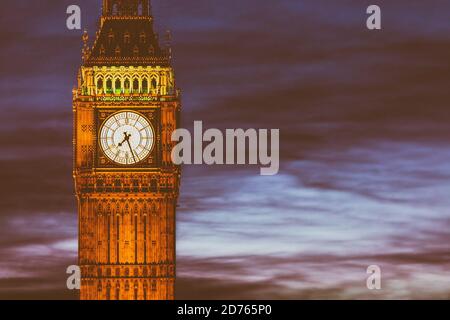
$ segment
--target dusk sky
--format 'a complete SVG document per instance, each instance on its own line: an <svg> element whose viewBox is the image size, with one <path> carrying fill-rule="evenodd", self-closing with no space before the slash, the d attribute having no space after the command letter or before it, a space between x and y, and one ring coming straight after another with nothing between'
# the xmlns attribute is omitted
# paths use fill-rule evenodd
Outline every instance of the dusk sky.
<svg viewBox="0 0 450 320"><path fill-rule="evenodd" d="M205 128L280 128L281 167L278 176L259 176L259 167L219 166L184 166L177 219L177 299L450 299L450 1L380 0L375 2L382 8L382 31L369 31L366 27L366 9L373 1L341 0L152 0L156 26L162 38L166 29L172 30L174 61L178 87L182 90L182 127L192 129L194 120L202 120ZM81 32L66 29L66 8L73 3L81 7L83 28L88 29L92 42L101 10L101 0L53 0L31 1L15 0L2 3L0 22L1 55L0 64L0 146L0 298L53 299L75 299L77 294L66 289L66 267L77 263L77 215L72 176L72 90L81 61ZM382 268L382 291L371 291L366 288L367 267L374 264Z"/></svg>

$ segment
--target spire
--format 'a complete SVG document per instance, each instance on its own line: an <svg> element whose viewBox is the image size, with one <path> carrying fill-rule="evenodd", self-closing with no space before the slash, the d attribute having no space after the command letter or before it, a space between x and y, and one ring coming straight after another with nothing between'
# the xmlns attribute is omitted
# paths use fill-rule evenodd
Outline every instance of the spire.
<svg viewBox="0 0 450 320"><path fill-rule="evenodd" d="M150 0L103 0L103 17L112 16L150 16L150 6L151 8Z"/></svg>

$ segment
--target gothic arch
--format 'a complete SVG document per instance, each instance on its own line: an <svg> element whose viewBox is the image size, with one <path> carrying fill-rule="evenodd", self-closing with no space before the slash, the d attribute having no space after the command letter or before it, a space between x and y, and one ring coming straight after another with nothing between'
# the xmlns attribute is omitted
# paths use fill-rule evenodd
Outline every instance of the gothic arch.
<svg viewBox="0 0 450 320"><path fill-rule="evenodd" d="M99 91L103 91L104 87L104 81L102 76L101 76L97 77L96 83L97 85L97 90Z"/></svg>
<svg viewBox="0 0 450 320"><path fill-rule="evenodd" d="M107 78L106 83L106 89L107 93L112 93L113 89L113 83L112 78Z"/></svg>
<svg viewBox="0 0 450 320"><path fill-rule="evenodd" d="M130 77L127 75L126 74L123 81L124 85L124 92L127 93L131 92L131 86Z"/></svg>
<svg viewBox="0 0 450 320"><path fill-rule="evenodd" d="M133 77L133 92L140 92L140 84L139 77L135 76L137 77Z"/></svg>
<svg viewBox="0 0 450 320"><path fill-rule="evenodd" d="M148 93L149 91L148 81L148 77L146 76L144 76L142 80L142 92L144 93Z"/></svg>
<svg viewBox="0 0 450 320"><path fill-rule="evenodd" d="M121 93L122 89L122 79L120 77L116 77L114 81L114 91L116 94L119 90Z"/></svg>

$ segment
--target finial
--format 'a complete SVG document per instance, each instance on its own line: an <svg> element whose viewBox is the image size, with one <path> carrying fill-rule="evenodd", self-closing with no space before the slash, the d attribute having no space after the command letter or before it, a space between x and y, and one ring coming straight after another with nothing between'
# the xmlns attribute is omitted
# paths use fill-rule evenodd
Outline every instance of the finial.
<svg viewBox="0 0 450 320"><path fill-rule="evenodd" d="M85 29L82 36L83 45L82 54L82 59L84 63L86 61L88 57L90 52L88 44L89 36L87 30Z"/></svg>
<svg viewBox="0 0 450 320"><path fill-rule="evenodd" d="M172 39L172 35L171 30L167 29L166 31L165 38L167 47L168 46L172 45L171 44Z"/></svg>
<svg viewBox="0 0 450 320"><path fill-rule="evenodd" d="M170 30L168 29L167 28L165 35L165 43L168 54L170 59L172 58L172 48L171 50L172 42L172 34Z"/></svg>
<svg viewBox="0 0 450 320"><path fill-rule="evenodd" d="M85 28L82 36L82 38L84 45L84 46L88 46L87 45L89 39L89 35L86 29Z"/></svg>

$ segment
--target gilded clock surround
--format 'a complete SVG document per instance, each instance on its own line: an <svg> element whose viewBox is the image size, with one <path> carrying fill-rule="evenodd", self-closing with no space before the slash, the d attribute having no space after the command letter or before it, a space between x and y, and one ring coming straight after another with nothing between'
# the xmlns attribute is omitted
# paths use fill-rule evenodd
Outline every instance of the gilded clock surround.
<svg viewBox="0 0 450 320"><path fill-rule="evenodd" d="M129 110L123 110L112 115L104 121L100 128L98 137L100 148L105 156L111 160L116 164L126 166L136 165L148 158L155 145L154 140L155 136L153 127L147 118L142 114ZM133 131L137 131L139 135L139 142L137 148L134 144L135 139ZM117 159L120 154L125 152L126 160L125 164ZM126 124L121 124L119 119L116 117L124 114L126 118ZM108 126L110 121L116 122L112 124L118 124L118 128L115 130ZM116 145L122 149L117 150L118 154L115 154L111 148L116 146ZM128 117L129 115L137 117L132 119L130 124ZM114 140L116 133L119 137L117 141ZM148 133L144 136L141 132ZM114 155L108 154L109 150ZM144 145L142 140L146 141ZM123 128L124 127L129 127L129 129ZM107 135L111 132L111 136ZM138 124L142 127L141 130Z"/></svg>
<svg viewBox="0 0 450 320"><path fill-rule="evenodd" d="M97 144L97 152L98 156L96 165L100 168L111 168L122 167L145 168L149 166L160 165L161 153L160 143L161 139L159 133L160 128L159 121L160 117L158 108L133 109L125 107L119 111L116 109L106 107L98 110L96 115L98 132L97 140L100 141L100 137L102 126L108 118L118 113L128 111L140 114L149 122L152 127L154 137L154 141L149 155L144 159L133 165L125 165L114 162L105 155L100 143Z"/></svg>
<svg viewBox="0 0 450 320"><path fill-rule="evenodd" d="M85 300L174 300L174 287L176 271L175 229L175 214L179 191L180 169L171 162L171 151L174 145L171 139L172 132L179 126L180 100L171 63L170 47L161 47L154 31L149 0L104 0L100 28L92 45L89 45L88 34L84 34L83 62L78 75L78 85L73 91L74 133L74 174L79 220L79 263L81 270L81 282L80 299ZM154 129L154 142L150 154L141 162L131 165L118 165L105 156L100 145L99 134L102 124L110 116L123 110L142 114Z"/></svg>

